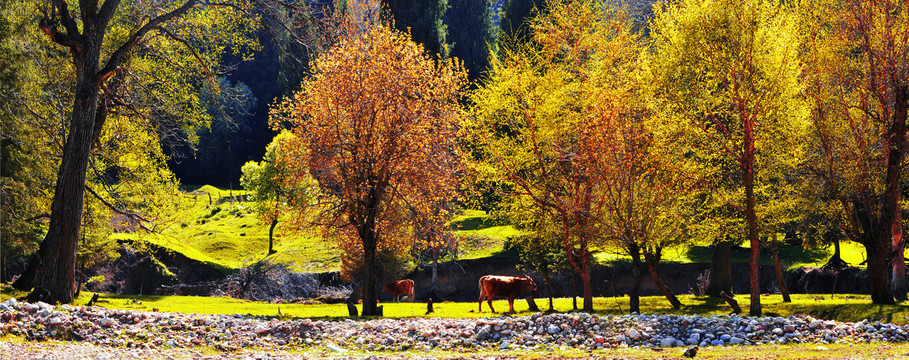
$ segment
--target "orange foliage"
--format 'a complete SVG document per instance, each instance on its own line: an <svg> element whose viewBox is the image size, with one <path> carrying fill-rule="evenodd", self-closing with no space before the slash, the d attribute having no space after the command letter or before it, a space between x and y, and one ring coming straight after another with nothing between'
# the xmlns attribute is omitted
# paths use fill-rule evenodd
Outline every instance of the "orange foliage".
<svg viewBox="0 0 909 360"><path fill-rule="evenodd" d="M456 127L462 114L458 106L459 92L464 86L466 75L461 65L453 60L438 61L425 54L422 47L412 42L407 36L380 25L358 24L332 48L316 60L316 74L304 83L301 91L282 105L279 110L288 116L281 120L290 122L297 137L302 139L302 151L288 161L302 164L318 182L323 194L314 203L298 204L298 208L319 210L315 222L333 231L349 259L357 259L356 252L362 251L364 307L364 315L375 314L375 285L378 277L376 255L384 247L400 253L409 234L414 213L420 218L437 216L438 199L454 198L457 188L456 173L460 167L456 151ZM306 177L307 173L297 172L291 176Z"/></svg>

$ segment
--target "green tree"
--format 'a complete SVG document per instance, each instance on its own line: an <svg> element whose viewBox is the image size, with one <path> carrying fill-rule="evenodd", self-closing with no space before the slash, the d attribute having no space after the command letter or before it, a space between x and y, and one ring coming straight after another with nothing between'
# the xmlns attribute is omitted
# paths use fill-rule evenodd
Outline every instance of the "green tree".
<svg viewBox="0 0 909 360"><path fill-rule="evenodd" d="M280 161L293 153L298 140L290 131L281 131L267 147L265 154L260 162L250 161L243 165L242 169L241 184L248 192L255 205L255 209L261 220L269 224L269 240L268 255L276 253L274 249L274 230L284 212L288 203L305 202L314 197L315 180L311 178L300 178L301 183L292 183L296 178L290 177L289 173L294 170L287 167L291 165Z"/></svg>
<svg viewBox="0 0 909 360"><path fill-rule="evenodd" d="M409 33L413 41L422 45L429 54L438 54L443 58L449 57L449 50L447 44L448 25L443 20L449 7L449 0L423 0L419 1L405 0L381 0L382 8L387 10L393 21L396 29Z"/></svg>
<svg viewBox="0 0 909 360"><path fill-rule="evenodd" d="M97 153L122 159L120 163L137 167L146 161L161 161L156 157L133 158L107 140L128 133L134 142L155 143L171 129L183 126L187 129L207 120L204 116L172 115L171 111L199 107L196 96L178 97L187 93L179 88L188 83L199 84L211 75L225 50L225 40L237 49L253 44L248 36L255 27L255 17L243 16L230 7L214 6L199 6L195 0L177 4L143 3L122 3L116 0L104 1L82 0L73 12L66 1L52 1L36 6L37 24L49 43L41 44L57 53L56 59L65 59L60 65L74 75L68 89L57 103L69 103L53 113L63 125L59 146L60 162L50 209L50 220L47 233L27 272L15 285L21 289L32 289L29 299L66 303L73 301L77 248L79 243L86 191L101 202L104 198L95 194L116 193L116 187L94 190L87 181L88 174L104 175L107 162L106 156L91 157ZM116 178L125 178L137 174L128 168L115 169ZM155 72L161 62L169 64L170 72ZM169 99L172 107L158 106L161 99ZM169 128L158 124L168 122L175 125ZM163 173L153 173L157 177L168 177Z"/></svg>
<svg viewBox="0 0 909 360"><path fill-rule="evenodd" d="M797 127L799 118L792 119L800 87L797 81L799 73L797 23L792 11L787 6L764 0L737 2L723 0L701 1L683 0L655 10L655 16L651 24L652 56L650 67L658 95L666 109L674 115L667 126L677 126L680 132L688 134L689 148L704 158L705 179L722 177L709 174L725 169L715 164L736 163L738 167L736 187L719 202L739 211L745 223L745 233L751 248L750 271L751 303L750 314L758 317L761 313L759 274L760 237L755 189L764 169L759 167L764 157L774 156L774 146L786 146L790 128Z"/></svg>
<svg viewBox="0 0 909 360"><path fill-rule="evenodd" d="M463 61L468 73L468 78L472 84L479 79L489 69L489 58L490 50L495 48L495 29L492 23L491 0L449 0L450 7L443 20L448 30L449 54Z"/></svg>
<svg viewBox="0 0 909 360"><path fill-rule="evenodd" d="M505 0L502 4L499 13L499 25L498 36L499 42L523 42L531 39L532 35L532 31L530 27L530 20L539 15L545 12L546 0Z"/></svg>

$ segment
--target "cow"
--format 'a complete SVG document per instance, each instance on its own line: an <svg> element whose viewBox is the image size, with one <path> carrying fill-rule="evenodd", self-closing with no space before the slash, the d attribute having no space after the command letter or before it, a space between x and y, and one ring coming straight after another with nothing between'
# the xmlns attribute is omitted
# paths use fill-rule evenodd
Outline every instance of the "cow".
<svg viewBox="0 0 909 360"><path fill-rule="evenodd" d="M529 276L519 277L506 276L484 275L479 280L479 285L480 294L479 301L479 312L482 312L482 303L485 296L491 312L495 313L492 304L493 296L506 297L508 300L511 314L514 312L513 300L521 293L528 290L535 291L537 288L535 283Z"/></svg>
<svg viewBox="0 0 909 360"><path fill-rule="evenodd" d="M394 281L390 283L384 284L383 290L393 295L395 301L399 301L399 297L403 296L407 296L412 303L414 299L414 281L410 279L404 279L402 280Z"/></svg>

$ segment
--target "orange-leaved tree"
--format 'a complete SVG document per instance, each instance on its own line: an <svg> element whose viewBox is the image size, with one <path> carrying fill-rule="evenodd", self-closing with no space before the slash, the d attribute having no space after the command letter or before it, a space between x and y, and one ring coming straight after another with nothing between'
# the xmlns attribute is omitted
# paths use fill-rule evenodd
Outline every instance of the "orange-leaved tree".
<svg viewBox="0 0 909 360"><path fill-rule="evenodd" d="M316 223L342 238L357 238L363 254L363 271L361 284L363 292L363 315L378 315L376 303L378 273L377 252L389 241L395 241L407 227L411 213L431 214L435 198L453 198L458 187L456 175L459 165L456 143L457 127L462 114L458 104L460 90L465 86L466 73L456 60L435 60L405 35L390 29L385 25L358 23L331 48L316 60L315 74L303 83L302 90L278 107L276 119L292 123L295 135L303 141L297 156L284 160L305 164L308 171L292 173L288 176L313 176L322 190L316 201L297 205L297 209L317 209Z"/></svg>

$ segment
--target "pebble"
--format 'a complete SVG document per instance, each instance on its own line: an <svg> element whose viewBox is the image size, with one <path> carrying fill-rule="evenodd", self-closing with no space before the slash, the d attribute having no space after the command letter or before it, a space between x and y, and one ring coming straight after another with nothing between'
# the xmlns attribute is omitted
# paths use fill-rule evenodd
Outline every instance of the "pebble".
<svg viewBox="0 0 909 360"><path fill-rule="evenodd" d="M288 321L248 315L204 315L105 309L101 307L78 307L23 303L9 299L0 304L0 334L25 335L25 343L48 338L83 339L81 343L106 349L139 349L159 351L191 350L214 344L219 348L234 351L241 349L289 349L301 346L326 348L334 352L410 350L430 351L434 349L456 351L469 349L541 351L545 349L604 349L620 347L676 347L688 345L717 346L780 343L811 343L819 346L833 343L876 342L909 342L909 327L865 321L846 323L803 317L746 317L735 315L707 316L688 316L648 314L598 317L584 313L550 314L535 313L529 316L468 319L419 318L327 321L306 319Z"/></svg>

